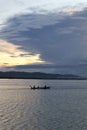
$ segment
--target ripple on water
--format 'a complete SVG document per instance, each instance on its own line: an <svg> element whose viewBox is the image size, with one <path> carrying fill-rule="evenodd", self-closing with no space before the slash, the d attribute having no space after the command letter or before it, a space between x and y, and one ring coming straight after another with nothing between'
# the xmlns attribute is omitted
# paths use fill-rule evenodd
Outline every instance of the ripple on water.
<svg viewBox="0 0 87 130"><path fill-rule="evenodd" d="M78 81L72 81L75 83L73 83L69 81L47 81L39 80L41 81L31 80L22 80L20 84L20 80L14 80L10 83L9 84L9 80L3 81L8 82L8 86L7 87L3 85L3 87L0 86L0 130L87 130L87 91L86 89L75 89L76 85L80 87L81 88L84 83L84 87L86 87L87 86L87 82L85 80L84 82ZM44 90L35 90L35 91L28 89L23 89L26 88L26 84L32 84L32 85L37 83L42 85L45 81L46 84L46 82L52 85L55 84L56 87L53 87L52 89L46 91ZM66 86L68 85L67 89L65 89L65 85ZM71 86L75 88L71 90ZM12 89L6 89L8 88L6 87L10 88ZM17 83L18 81L18 85L17 87ZM69 86L70 84L70 88L69 90ZM61 86L62 88L61 90L60 88ZM58 85L59 88L57 88ZM15 90L14 88L15 85Z"/></svg>

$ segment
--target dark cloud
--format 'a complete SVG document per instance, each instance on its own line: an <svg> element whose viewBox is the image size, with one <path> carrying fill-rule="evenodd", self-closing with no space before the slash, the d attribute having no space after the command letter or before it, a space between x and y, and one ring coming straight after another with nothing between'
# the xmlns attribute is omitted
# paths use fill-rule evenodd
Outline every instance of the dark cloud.
<svg viewBox="0 0 87 130"><path fill-rule="evenodd" d="M12 58L17 57L28 57L33 55L31 54L20 54L18 55L14 56L16 55L12 55L9 57L14 57Z"/></svg>
<svg viewBox="0 0 87 130"><path fill-rule="evenodd" d="M31 72L44 72L48 73L46 72L51 73L57 73L62 74L60 73L65 74L74 74L78 75L85 76L87 77L87 64L81 64L77 65L79 64L75 65L53 65L47 64L43 65L37 64L35 65L19 65L11 67L5 67L5 70L22 71Z"/></svg>
<svg viewBox="0 0 87 130"><path fill-rule="evenodd" d="M3 63L4 65L8 65L8 63Z"/></svg>
<svg viewBox="0 0 87 130"><path fill-rule="evenodd" d="M8 41L12 43L17 45L21 45L22 49L26 50L27 51L32 52L32 54L36 53L40 53L42 59L49 63L55 64L55 66L50 66L48 65L40 67L42 65L36 66L31 66L33 65L26 67L28 66L22 66L23 67L27 69L34 67L36 68L34 69L45 68L43 69L50 68L53 70L54 67L54 71L59 70L67 70L67 72L71 70L77 70L72 68L73 65L73 68L78 68L74 66L76 65L79 66L83 59L87 60L87 41L86 43L87 39L87 11L86 9L80 12L77 12L70 16L71 15L64 14L60 12L61 13L55 14L57 13L43 14L26 14L15 16L15 17L8 20L5 27L0 31L0 38ZM62 67L57 67L57 66L61 66ZM18 68L21 68L21 65L20 67ZM69 69L64 69L67 68Z"/></svg>

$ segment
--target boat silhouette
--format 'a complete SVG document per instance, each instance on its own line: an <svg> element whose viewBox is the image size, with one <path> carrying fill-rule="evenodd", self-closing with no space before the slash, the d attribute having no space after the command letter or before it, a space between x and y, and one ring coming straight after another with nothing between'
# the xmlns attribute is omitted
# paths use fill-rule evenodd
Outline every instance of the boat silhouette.
<svg viewBox="0 0 87 130"><path fill-rule="evenodd" d="M45 85L46 86L41 87L37 86L37 88L34 84L34 86L30 86L31 89L50 89L50 87Z"/></svg>

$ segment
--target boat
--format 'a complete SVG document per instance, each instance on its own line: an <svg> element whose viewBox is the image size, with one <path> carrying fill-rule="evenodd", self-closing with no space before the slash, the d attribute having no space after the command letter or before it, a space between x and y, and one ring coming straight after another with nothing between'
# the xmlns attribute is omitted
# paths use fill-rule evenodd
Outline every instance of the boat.
<svg viewBox="0 0 87 130"><path fill-rule="evenodd" d="M37 86L37 88L34 84L34 86L30 86L30 88L35 90L36 89L50 89L50 87L45 85L46 86L41 87Z"/></svg>

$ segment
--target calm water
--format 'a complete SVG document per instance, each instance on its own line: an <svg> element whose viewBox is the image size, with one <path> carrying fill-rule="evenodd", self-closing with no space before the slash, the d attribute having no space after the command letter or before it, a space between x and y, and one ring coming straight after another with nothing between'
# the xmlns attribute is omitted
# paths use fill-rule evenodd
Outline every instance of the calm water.
<svg viewBox="0 0 87 130"><path fill-rule="evenodd" d="M67 81L61 80L12 80L14 79L9 80L3 79L4 80L0 80L0 130L87 130L87 82L86 80L82 81L77 81L73 80L71 81L65 80ZM52 87L51 88L50 90L32 90L27 86L31 85L35 85L33 84L42 86L46 84Z"/></svg>

